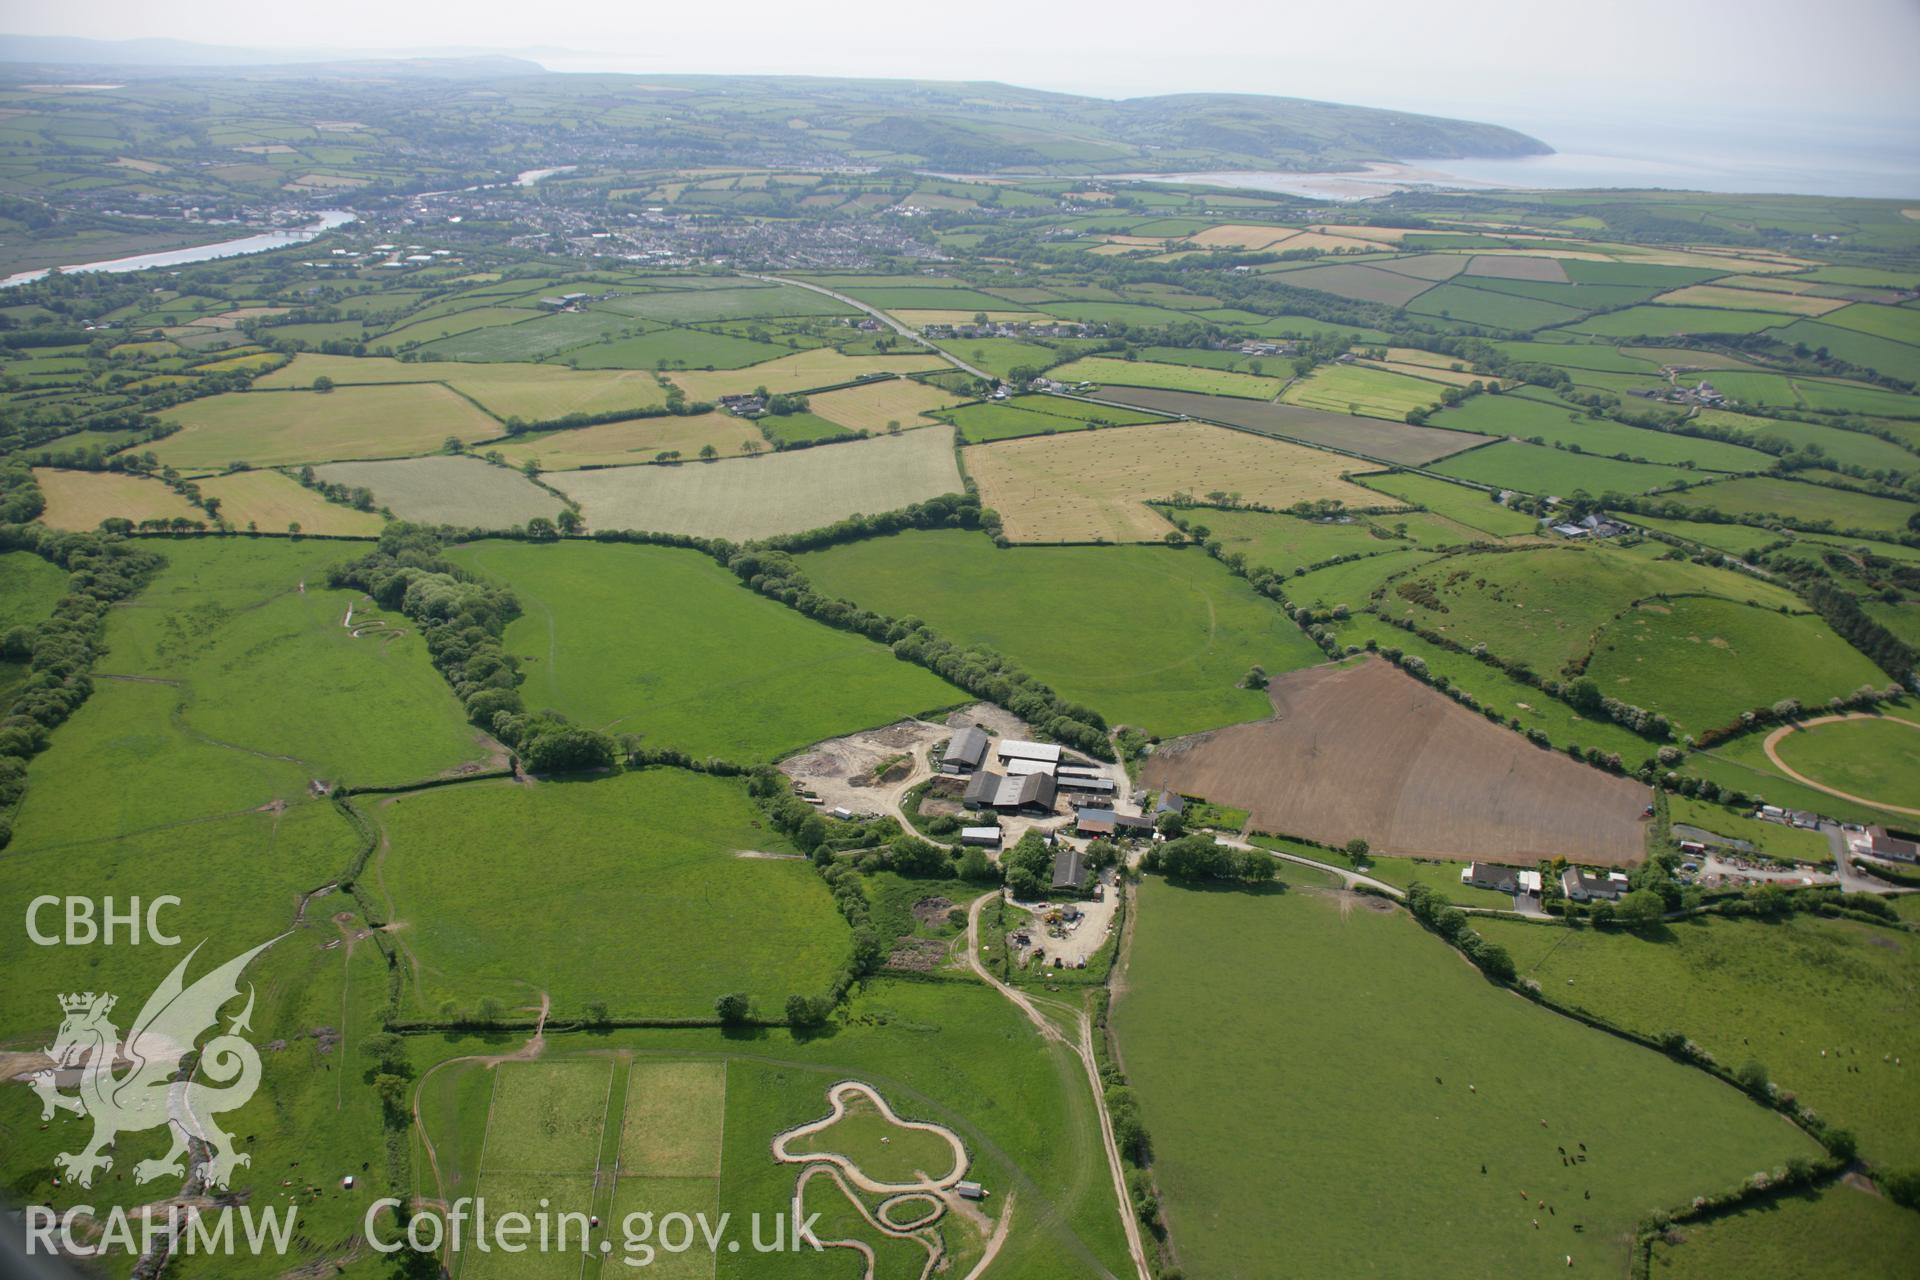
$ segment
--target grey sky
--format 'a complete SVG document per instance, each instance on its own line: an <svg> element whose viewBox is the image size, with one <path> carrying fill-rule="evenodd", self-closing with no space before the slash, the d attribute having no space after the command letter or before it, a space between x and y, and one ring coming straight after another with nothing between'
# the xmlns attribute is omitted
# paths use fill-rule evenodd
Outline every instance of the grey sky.
<svg viewBox="0 0 1920 1280"><path fill-rule="evenodd" d="M79 6L15 5L0 25L20 33L124 38L163 35L217 44L364 50L459 46L533 51L555 69L847 75L995 80L1107 96L1193 91L1261 92L1472 116L1542 133L1614 120L1639 125L1677 117L1794 121L1878 118L1920 133L1920 81L1911 70L1920 48L1920 0L1849 0L1814 6L1799 0L1617 0L1582 6L1533 0L1380 0L1354 5L1215 0L1189 5L1143 0L1071 5L1032 0L986 0L918 5L892 0L718 0L714 3L576 0L545 6L513 0L342 0L309 6L242 0L91 0Z"/></svg>

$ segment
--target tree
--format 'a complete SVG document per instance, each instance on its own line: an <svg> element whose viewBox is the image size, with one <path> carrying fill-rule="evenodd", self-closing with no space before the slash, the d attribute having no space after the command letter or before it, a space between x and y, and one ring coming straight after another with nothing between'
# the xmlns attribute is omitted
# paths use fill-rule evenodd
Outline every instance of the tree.
<svg viewBox="0 0 1920 1280"><path fill-rule="evenodd" d="M1345 847L1345 851L1351 861L1357 866L1361 865L1367 862L1370 851L1370 845L1366 840L1359 838L1349 839Z"/></svg>
<svg viewBox="0 0 1920 1280"><path fill-rule="evenodd" d="M395 1073L382 1072L375 1075L373 1084L389 1123L396 1126L402 1123L407 1113L407 1096L410 1083L407 1077Z"/></svg>
<svg viewBox="0 0 1920 1280"><path fill-rule="evenodd" d="M736 1026L743 1024L752 1016L751 999L746 992L733 992L720 996L715 1003L715 1013L723 1025Z"/></svg>
<svg viewBox="0 0 1920 1280"><path fill-rule="evenodd" d="M560 512L555 521L558 529L562 533L568 535L577 534L584 525L578 512L570 508L565 508Z"/></svg>
<svg viewBox="0 0 1920 1280"><path fill-rule="evenodd" d="M604 1001L595 1000L587 1002L584 1006L584 1020L587 1025L598 1028L604 1028L610 1024L611 1018L609 1007Z"/></svg>
<svg viewBox="0 0 1920 1280"><path fill-rule="evenodd" d="M707 443L700 448L699 453L700 458L705 461L712 461L718 457L718 449L711 443Z"/></svg>
<svg viewBox="0 0 1920 1280"><path fill-rule="evenodd" d="M330 376L320 375L313 380L312 388L315 392L323 394L333 392L335 385L334 381Z"/></svg>
<svg viewBox="0 0 1920 1280"><path fill-rule="evenodd" d="M615 745L611 737L597 731L577 726L560 726L534 736L520 747L521 759L527 770L536 773L561 773L611 767L615 757Z"/></svg>
<svg viewBox="0 0 1920 1280"><path fill-rule="evenodd" d="M528 536L533 540L544 541L553 540L559 535L554 521L546 516L536 516L529 520L526 529Z"/></svg>
<svg viewBox="0 0 1920 1280"><path fill-rule="evenodd" d="M1616 919L1628 929L1644 929L1659 923L1666 913L1667 906L1663 897L1652 889L1642 888L1627 893L1619 902L1615 914Z"/></svg>
<svg viewBox="0 0 1920 1280"><path fill-rule="evenodd" d="M1765 1099L1771 1096L1771 1084L1766 1068L1756 1060L1749 1059L1738 1068L1735 1074L1736 1079L1742 1088L1757 1097Z"/></svg>
<svg viewBox="0 0 1920 1280"><path fill-rule="evenodd" d="M1501 944L1490 942L1483 942L1474 950L1473 957L1487 975L1501 982L1511 982L1516 975L1516 969L1510 955Z"/></svg>

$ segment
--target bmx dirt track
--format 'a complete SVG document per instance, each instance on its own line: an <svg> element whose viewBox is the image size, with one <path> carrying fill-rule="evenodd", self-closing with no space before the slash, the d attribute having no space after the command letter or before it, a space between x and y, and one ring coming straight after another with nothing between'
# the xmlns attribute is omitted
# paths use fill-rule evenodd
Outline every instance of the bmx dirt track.
<svg viewBox="0 0 1920 1280"><path fill-rule="evenodd" d="M1377 852L1528 864L1558 855L1587 864L1623 866L1644 858L1646 787L1537 747L1404 674L1382 659L1370 657L1349 666L1324 666L1280 676L1269 687L1275 717L1167 742L1147 759L1144 782L1250 810L1253 829L1340 844L1358 836Z"/></svg>

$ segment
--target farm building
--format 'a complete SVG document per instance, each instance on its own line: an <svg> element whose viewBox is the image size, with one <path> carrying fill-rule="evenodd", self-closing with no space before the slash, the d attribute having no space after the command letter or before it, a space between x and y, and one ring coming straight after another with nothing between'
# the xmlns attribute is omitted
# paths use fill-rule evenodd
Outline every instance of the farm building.
<svg viewBox="0 0 1920 1280"><path fill-rule="evenodd" d="M1154 811L1156 815L1163 813L1183 813L1186 806L1185 799L1176 793L1169 790L1163 790L1160 794Z"/></svg>
<svg viewBox="0 0 1920 1280"><path fill-rule="evenodd" d="M1114 820L1116 834L1123 836L1150 837L1155 833L1156 828L1153 819L1144 816L1134 815L1116 814Z"/></svg>
<svg viewBox="0 0 1920 1280"><path fill-rule="evenodd" d="M1059 790L1106 796L1114 795L1117 788L1112 780L1089 771L1070 772L1062 769L1056 779Z"/></svg>
<svg viewBox="0 0 1920 1280"><path fill-rule="evenodd" d="M967 845L998 849L1002 843L1001 829L997 826L962 827L960 834L962 843Z"/></svg>
<svg viewBox="0 0 1920 1280"><path fill-rule="evenodd" d="M1111 808L1089 806L1077 809L1075 821L1075 834L1086 837L1104 837L1113 835L1116 828L1116 814Z"/></svg>
<svg viewBox="0 0 1920 1280"><path fill-rule="evenodd" d="M1616 900L1628 890L1628 880L1625 874L1617 871L1608 872L1605 876L1594 876L1575 868L1569 868L1562 872L1560 879L1561 887L1567 897L1575 901L1586 901L1595 899Z"/></svg>
<svg viewBox="0 0 1920 1280"><path fill-rule="evenodd" d="M1874 857L1911 863L1920 858L1920 843L1905 835L1891 832L1883 826L1876 825L1868 828L1862 851Z"/></svg>
<svg viewBox="0 0 1920 1280"><path fill-rule="evenodd" d="M982 729L976 726L960 730L949 742L942 757L941 768L943 773L955 775L971 773L980 768L984 762L988 745L988 737Z"/></svg>
<svg viewBox="0 0 1920 1280"><path fill-rule="evenodd" d="M1004 810L1025 810L1051 812L1056 794L1054 780L1049 774L1041 773L1018 776L1003 775L981 770L973 775L964 794L964 802L970 806L989 807Z"/></svg>
<svg viewBox="0 0 1920 1280"><path fill-rule="evenodd" d="M1081 851L1063 846L1055 855L1050 889L1056 892L1082 892L1086 887L1088 876Z"/></svg>
<svg viewBox="0 0 1920 1280"><path fill-rule="evenodd" d="M997 757L1004 763L1015 761L1028 761L1037 762L1053 768L1058 767L1060 760L1060 747L1052 744L1042 744L1023 740L1003 739L997 750Z"/></svg>

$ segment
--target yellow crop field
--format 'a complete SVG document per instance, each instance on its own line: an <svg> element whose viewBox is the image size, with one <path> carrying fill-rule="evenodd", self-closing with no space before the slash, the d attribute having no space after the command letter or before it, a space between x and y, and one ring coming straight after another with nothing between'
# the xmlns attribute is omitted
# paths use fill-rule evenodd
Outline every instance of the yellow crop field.
<svg viewBox="0 0 1920 1280"><path fill-rule="evenodd" d="M302 533L377 537L386 522L382 516L330 502L286 474L271 470L254 470L204 479L197 483L204 497L220 499L220 516L236 527L274 533L289 531L289 526L297 523Z"/></svg>
<svg viewBox="0 0 1920 1280"><path fill-rule="evenodd" d="M1389 360L1385 362L1365 361L1357 362L1358 367L1396 373L1465 387L1475 381L1485 382L1489 380L1485 376L1466 371L1457 371L1426 364L1408 363Z"/></svg>
<svg viewBox="0 0 1920 1280"><path fill-rule="evenodd" d="M183 429L148 447L161 461L182 469L216 469L238 460L258 466L402 456L437 451L449 436L472 442L501 434L501 425L464 398L438 383L342 387L333 391L233 392L183 403L158 415Z"/></svg>
<svg viewBox="0 0 1920 1280"><path fill-rule="evenodd" d="M1341 478L1352 461L1304 447L1204 423L1171 423L1022 438L969 448L963 454L967 470L979 486L984 504L1000 513L1007 538L1017 542L1147 542L1160 540L1173 526L1145 504L1184 491L1200 497L1213 492L1237 493L1243 501L1281 509L1302 500L1339 499L1359 507L1379 503L1379 495Z"/></svg>
<svg viewBox="0 0 1920 1280"><path fill-rule="evenodd" d="M46 508L40 520L52 528L70 531L96 530L102 520L120 516L135 521L182 516L195 520L205 520L205 514L158 480L112 472L91 472L36 468L33 473L45 498Z"/></svg>
<svg viewBox="0 0 1920 1280"><path fill-rule="evenodd" d="M898 422L903 429L929 425L936 421L926 415L959 403L962 399L936 387L908 379L894 379L810 396L811 412L853 430L884 431L890 422Z"/></svg>
<svg viewBox="0 0 1920 1280"><path fill-rule="evenodd" d="M1658 296L1651 301L1667 305L1697 306L1770 311L1805 316L1818 316L1848 305L1848 300L1822 297L1786 292L1724 287L1704 284L1684 287Z"/></svg>
<svg viewBox="0 0 1920 1280"><path fill-rule="evenodd" d="M651 372L634 370L573 370L562 366L522 363L404 362L388 358L301 354L290 365L256 381L255 388L307 388L320 376L330 377L341 389L356 384L439 383L474 401L497 418L518 417L530 423L553 421L572 413L602 414L665 404L666 394Z"/></svg>
<svg viewBox="0 0 1920 1280"><path fill-rule="evenodd" d="M711 443L720 457L745 455L749 444L765 444L763 435L753 423L718 411L700 415L641 418L587 427L523 435L487 448L497 450L515 465L537 460L542 470L570 470L590 466L607 466L653 462L661 452L676 452L689 461L699 458L701 449Z"/></svg>
<svg viewBox="0 0 1920 1280"><path fill-rule="evenodd" d="M1408 233L1406 229L1363 225L1339 224L1314 225L1308 229L1318 233L1380 243L1397 244L1407 238Z"/></svg>
<svg viewBox="0 0 1920 1280"><path fill-rule="evenodd" d="M720 395L749 393L762 386L774 393L794 393L849 382L862 376L877 373L901 374L947 368L945 360L933 355L847 356L832 348L821 348L790 355L739 370L674 372L668 376L694 400L715 401Z"/></svg>
<svg viewBox="0 0 1920 1280"><path fill-rule="evenodd" d="M1191 235L1182 243L1201 248L1232 248L1252 250L1261 249L1293 234L1296 229L1283 227L1236 224L1223 224Z"/></svg>

